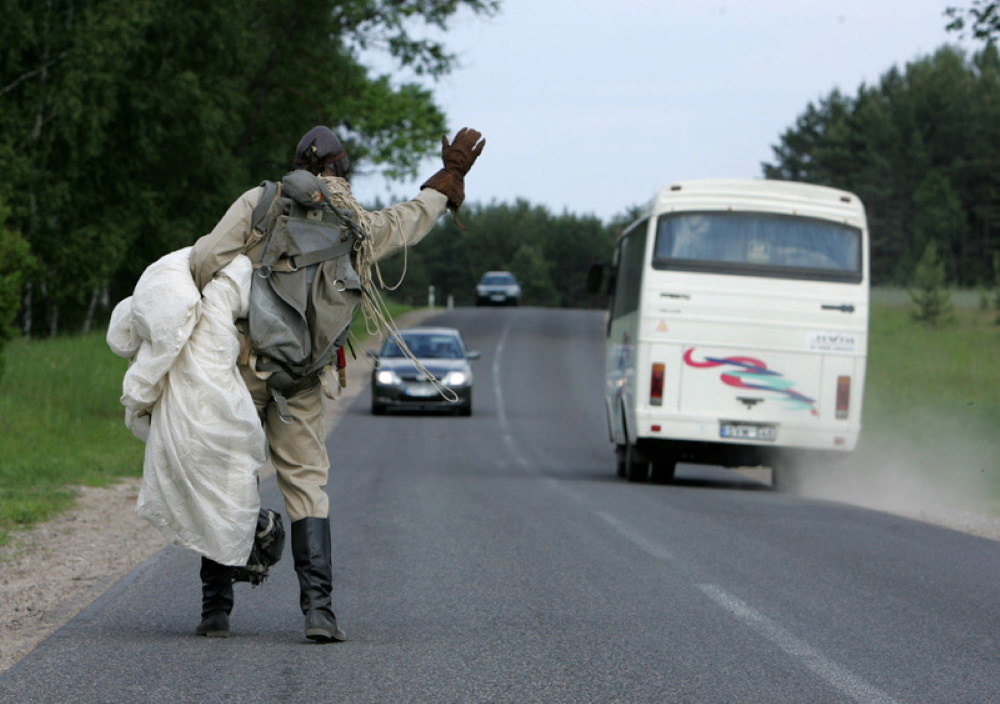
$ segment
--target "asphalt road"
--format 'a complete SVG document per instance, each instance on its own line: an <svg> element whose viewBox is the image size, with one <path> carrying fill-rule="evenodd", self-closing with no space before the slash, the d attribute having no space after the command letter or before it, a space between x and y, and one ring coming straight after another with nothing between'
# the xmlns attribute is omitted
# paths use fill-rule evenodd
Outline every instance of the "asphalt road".
<svg viewBox="0 0 1000 704"><path fill-rule="evenodd" d="M681 465L674 485L632 485L616 478L601 405L603 316L595 312L522 309L457 309L432 320L461 328L471 349L479 349L473 417L369 416L366 391L345 415L328 442L334 467L330 483L335 565L335 605L350 642L317 646L304 641L290 553L261 588L238 584L231 639L193 637L199 609L198 557L171 547L141 566L0 677L0 702L1000 702L1000 543L878 512L773 492L766 486L718 468ZM263 484L264 504L281 506L272 478Z"/></svg>

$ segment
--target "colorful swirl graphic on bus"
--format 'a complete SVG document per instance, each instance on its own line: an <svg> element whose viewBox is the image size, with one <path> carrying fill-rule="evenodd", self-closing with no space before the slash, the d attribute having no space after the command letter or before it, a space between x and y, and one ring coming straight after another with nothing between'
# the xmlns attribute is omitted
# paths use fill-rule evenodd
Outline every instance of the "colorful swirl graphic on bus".
<svg viewBox="0 0 1000 704"><path fill-rule="evenodd" d="M750 357L736 356L722 358L706 357L704 361L695 361L692 356L695 349L691 348L684 353L684 361L689 366L697 368L712 368L722 366L729 366L735 368L721 373L721 380L727 385L737 388L767 391L777 393L783 396L789 410L809 410L813 416L818 415L815 405L815 400L793 390L795 382L786 379L779 373L769 369L764 362Z"/></svg>

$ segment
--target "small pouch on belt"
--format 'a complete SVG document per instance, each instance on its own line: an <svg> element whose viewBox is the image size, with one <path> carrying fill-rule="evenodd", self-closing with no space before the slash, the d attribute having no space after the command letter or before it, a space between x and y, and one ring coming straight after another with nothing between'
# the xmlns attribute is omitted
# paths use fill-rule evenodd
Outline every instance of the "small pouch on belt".
<svg viewBox="0 0 1000 704"><path fill-rule="evenodd" d="M247 321L242 319L235 322L238 334L238 340L240 344L240 349L237 359L237 365L249 366L251 361L251 341L247 329Z"/></svg>

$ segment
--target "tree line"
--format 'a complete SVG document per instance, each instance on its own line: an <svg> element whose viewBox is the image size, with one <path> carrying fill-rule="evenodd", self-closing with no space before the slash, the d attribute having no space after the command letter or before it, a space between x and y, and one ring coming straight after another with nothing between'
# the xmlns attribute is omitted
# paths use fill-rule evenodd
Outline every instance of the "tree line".
<svg viewBox="0 0 1000 704"><path fill-rule="evenodd" d="M459 10L487 16L499 10L501 0L243 0L193 4L171 0L7 0L0 7L0 217L0 342L13 331L36 336L84 330L114 302L130 293L139 275L150 262L207 232L238 194L263 178L277 178L288 168L296 139L314 124L329 124L342 135L355 167L411 178L424 156L436 153L448 122L428 89L372 73L362 62L363 51L382 46L400 66L430 78L446 75L456 62L441 43L420 37L419 26L445 28ZM906 285L928 244L934 242L951 285L993 287L994 257L1000 253L1000 186L996 169L1000 147L1000 57L992 42L997 35L996 4L976 1L970 11L953 10L953 29L969 28L987 45L970 56L951 46L885 73L875 85L862 85L853 96L836 91L808 106L773 148L774 160L761 166L764 177L831 185L857 192L866 204L871 224L873 281ZM590 262L610 259L615 237L636 211L635 205L607 223L518 200L513 203L466 204L461 211L465 232L448 217L438 222L431 246L418 247L382 266L386 282L407 275L395 294L404 302L424 303L431 284L442 303L450 294L458 306L473 303L475 283L485 270L509 269L523 282L525 303L569 307L601 304L585 295L583 281Z"/></svg>
<svg viewBox="0 0 1000 704"><path fill-rule="evenodd" d="M993 257L1000 252L1000 56L991 42L970 56L956 47L944 46L931 55L885 72L876 85L862 85L854 96L835 91L807 107L773 148L774 161L762 165L765 177L829 185L856 192L866 205L871 233L871 266L873 283L908 285L916 266L931 242L941 256L949 285L993 287Z"/></svg>
<svg viewBox="0 0 1000 704"><path fill-rule="evenodd" d="M605 302L586 293L585 280L591 264L610 260L617 234L629 218L621 216L606 224L594 215L582 216L565 212L556 215L543 206L519 199L512 203L468 204L462 207L458 217L465 229L460 229L449 215L441 219L428 236L429 242L386 261L381 266L384 280L391 285L403 281L393 296L402 303L426 305L429 286L434 286L435 300L440 306L450 297L456 306L473 305L476 297L475 285L487 270L508 270L521 282L523 302L527 305L561 307L594 307Z"/></svg>
<svg viewBox="0 0 1000 704"><path fill-rule="evenodd" d="M489 15L498 10L500 0L217 0L207 3L172 0L5 0L0 6L0 165L0 253L26 242L32 255L0 264L1 289L20 287L18 328L25 335L43 335L86 328L102 298L116 300L129 294L143 268L163 254L186 245L210 229L238 194L265 178L277 178L289 168L297 139L315 124L331 125L341 136L355 166L402 178L413 176L423 157L437 152L447 119L428 90L415 82L397 85L386 75L374 75L361 61L366 50L381 49L416 75L438 77L454 69L455 59L440 42L422 37L425 26L445 29L458 11ZM10 308L0 308L0 327L7 328Z"/></svg>

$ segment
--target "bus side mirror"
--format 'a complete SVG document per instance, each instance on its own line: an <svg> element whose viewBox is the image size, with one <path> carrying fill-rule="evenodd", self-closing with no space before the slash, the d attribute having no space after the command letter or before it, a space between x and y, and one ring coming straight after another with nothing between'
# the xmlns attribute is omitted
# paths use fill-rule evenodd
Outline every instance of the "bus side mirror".
<svg viewBox="0 0 1000 704"><path fill-rule="evenodd" d="M588 270L585 286L585 291L590 295L605 294L610 291L610 265L606 263L593 263Z"/></svg>

